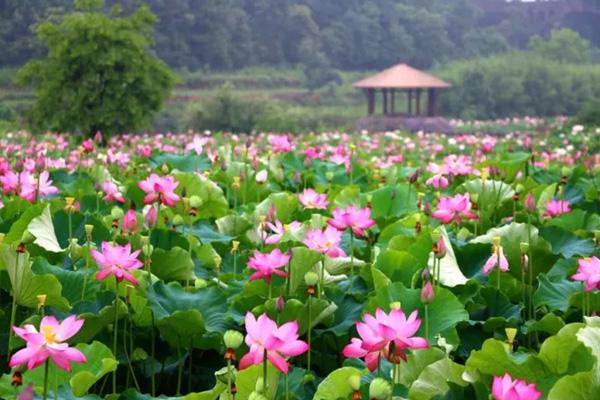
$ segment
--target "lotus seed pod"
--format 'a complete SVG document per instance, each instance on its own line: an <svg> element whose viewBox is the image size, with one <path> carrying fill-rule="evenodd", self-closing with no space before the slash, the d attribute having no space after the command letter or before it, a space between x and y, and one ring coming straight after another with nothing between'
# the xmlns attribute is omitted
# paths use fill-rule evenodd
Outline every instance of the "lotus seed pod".
<svg viewBox="0 0 600 400"><path fill-rule="evenodd" d="M202 289L207 287L208 285L207 281L203 279L199 278L197 279L196 279L194 283L194 287L197 289Z"/></svg>
<svg viewBox="0 0 600 400"><path fill-rule="evenodd" d="M493 238L493 242L494 246L499 247L501 243L501 237L497 236Z"/></svg>
<svg viewBox="0 0 600 400"><path fill-rule="evenodd" d="M143 254L147 257L149 257L152 255L154 247L150 244L146 244L142 246L142 250Z"/></svg>
<svg viewBox="0 0 600 400"><path fill-rule="evenodd" d="M140 238L140 244L143 246L149 244L149 237L145 235L141 235Z"/></svg>
<svg viewBox="0 0 600 400"><path fill-rule="evenodd" d="M389 383L385 380L381 378L375 378L371 383L369 389L369 396L371 399L382 400L390 400L392 393L392 389Z"/></svg>
<svg viewBox="0 0 600 400"><path fill-rule="evenodd" d="M318 283L319 279L318 275L314 272L310 271L305 274L304 279L307 286L314 286Z"/></svg>
<svg viewBox="0 0 600 400"><path fill-rule="evenodd" d="M178 214L176 215L175 215L172 221L173 225L175 226L179 226L184 224L185 222L182 216Z"/></svg>
<svg viewBox="0 0 600 400"><path fill-rule="evenodd" d="M517 329L513 328L506 328L505 331L507 338L508 343L513 343L517 333Z"/></svg>
<svg viewBox="0 0 600 400"><path fill-rule="evenodd" d="M202 200L199 196L195 195L194 195L189 198L190 203L190 206L195 208L199 208L202 204Z"/></svg>
<svg viewBox="0 0 600 400"><path fill-rule="evenodd" d="M118 207L113 207L111 210L111 216L113 219L117 219L119 220L123 217L124 213L122 209Z"/></svg>
<svg viewBox="0 0 600 400"><path fill-rule="evenodd" d="M521 242L520 245L520 250L522 254L524 254L528 252L529 248L529 243L525 242Z"/></svg>
<svg viewBox="0 0 600 400"><path fill-rule="evenodd" d="M42 307L44 307L46 302L47 296L46 294L41 294L36 296L38 302L37 306L38 310Z"/></svg>
<svg viewBox="0 0 600 400"><path fill-rule="evenodd" d="M84 226L86 237L90 238L92 234L94 227L94 225L89 224L85 224Z"/></svg>
<svg viewBox="0 0 600 400"><path fill-rule="evenodd" d="M227 348L236 349L241 345L244 339L244 337L240 332L233 330L229 330L225 332L223 337L224 343Z"/></svg>
<svg viewBox="0 0 600 400"><path fill-rule="evenodd" d="M401 302L399 301L395 302L394 302L390 304L390 308L393 309L400 310L401 308Z"/></svg>
<svg viewBox="0 0 600 400"><path fill-rule="evenodd" d="M355 374L348 378L348 383L353 391L357 391L360 390L361 380L361 376L357 374Z"/></svg>

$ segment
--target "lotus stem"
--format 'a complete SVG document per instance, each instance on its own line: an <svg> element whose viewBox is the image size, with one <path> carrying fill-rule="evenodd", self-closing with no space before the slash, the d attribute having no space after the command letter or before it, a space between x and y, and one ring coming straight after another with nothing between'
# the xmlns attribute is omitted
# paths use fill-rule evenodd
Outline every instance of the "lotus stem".
<svg viewBox="0 0 600 400"><path fill-rule="evenodd" d="M8 338L7 361L7 365L10 359L11 353L11 348L13 333L13 327L15 324L17 308L16 297L15 291L17 286L18 270L18 265L19 253L17 250L15 260L15 270L13 286L12 297L11 316L10 323L8 331Z"/></svg>
<svg viewBox="0 0 600 400"><path fill-rule="evenodd" d="M229 359L227 359L227 385L228 399L231 400L233 399L231 390L232 386L231 371L231 360Z"/></svg>
<svg viewBox="0 0 600 400"><path fill-rule="evenodd" d="M113 394L116 394L117 382L117 373L118 365L117 348L118 326L118 303L119 297L118 284L118 280L115 276L115 300L114 304L115 310L114 314L113 337L113 354L117 362L117 366L113 372L112 377L112 386Z"/></svg>
<svg viewBox="0 0 600 400"><path fill-rule="evenodd" d="M267 363L268 363L267 355L267 351L265 348L263 355L263 380L264 390L265 394L268 394L268 379L267 381L268 375L268 367Z"/></svg>
<svg viewBox="0 0 600 400"><path fill-rule="evenodd" d="M43 391L42 396L43 400L46 400L47 398L48 377L49 375L49 359L47 359L45 363L44 370L44 376Z"/></svg>
<svg viewBox="0 0 600 400"><path fill-rule="evenodd" d="M312 327L312 296L309 296L308 301L307 308L308 306L308 323L307 342L308 346L307 357L307 370L311 372L311 345L312 333L311 335Z"/></svg>

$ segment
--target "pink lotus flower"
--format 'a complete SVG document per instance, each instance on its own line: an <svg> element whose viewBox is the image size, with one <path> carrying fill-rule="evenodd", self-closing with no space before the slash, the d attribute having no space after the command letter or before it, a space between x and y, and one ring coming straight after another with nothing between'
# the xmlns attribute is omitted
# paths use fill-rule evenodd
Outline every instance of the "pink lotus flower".
<svg viewBox="0 0 600 400"><path fill-rule="evenodd" d="M310 209L326 209L329 204L326 194L321 194L312 189L308 188L298 195L299 200L305 208Z"/></svg>
<svg viewBox="0 0 600 400"><path fill-rule="evenodd" d="M84 140L81 145L85 152L93 152L94 148L94 144L92 140L88 138L89 139Z"/></svg>
<svg viewBox="0 0 600 400"><path fill-rule="evenodd" d="M478 218L476 214L471 211L472 203L471 205L469 193L457 194L453 197L441 197L437 206L437 210L432 213L432 217L439 220L444 224L448 224L454 221L459 225L463 219L474 219Z"/></svg>
<svg viewBox="0 0 600 400"><path fill-rule="evenodd" d="M16 194L18 190L19 186L20 179L18 174L8 169L0 178L0 182L3 188L3 192L6 194Z"/></svg>
<svg viewBox="0 0 600 400"><path fill-rule="evenodd" d="M287 225L285 225L280 221L276 219L275 223L267 222L266 225L271 231L273 234L269 235L264 238L264 242L268 245L275 244L281 241L282 238L286 231L296 232L301 229L302 225L299 221L294 221Z"/></svg>
<svg viewBox="0 0 600 400"><path fill-rule="evenodd" d="M492 254L488 259L484 265L483 270L484 274L487 275L491 272L493 268L497 267L503 272L507 272L509 269L509 264L507 259L504 254L503 249L498 240L497 243L493 243L493 250Z"/></svg>
<svg viewBox="0 0 600 400"><path fill-rule="evenodd" d="M583 258L578 260L578 268L577 272L571 278L574 280L585 282L585 290L589 292L593 291L595 288L600 289L600 259L595 256L591 257Z"/></svg>
<svg viewBox="0 0 600 400"><path fill-rule="evenodd" d="M59 193L59 189L52 185L52 180L49 179L49 171L42 171L37 179L34 176L27 172L21 172L20 177L20 197L30 202L35 202L38 196L44 196Z"/></svg>
<svg viewBox="0 0 600 400"><path fill-rule="evenodd" d="M265 351L268 360L278 369L286 375L288 372L289 366L284 357L293 357L305 353L309 348L308 344L298 339L298 324L296 321L285 323L280 327L264 313L256 319L252 313L248 312L245 318L245 324L247 332L245 341L248 346L250 351L240 359L239 366L241 370L253 365L261 364L264 360Z"/></svg>
<svg viewBox="0 0 600 400"><path fill-rule="evenodd" d="M129 209L125 214L122 221L122 231L125 233L135 233L137 230L137 215L134 209Z"/></svg>
<svg viewBox="0 0 600 400"><path fill-rule="evenodd" d="M440 174L438 174L433 176L426 181L426 184L433 187L433 188L440 189L444 189L448 187L449 183L447 178Z"/></svg>
<svg viewBox="0 0 600 400"><path fill-rule="evenodd" d="M415 349L428 348L427 339L412 336L418 331L422 321L417 318L418 314L417 310L413 311L407 319L403 311L399 309L394 309L388 314L377 308L375 316L366 313L363 317L364 322L356 322L356 328L361 338L353 338L350 343L343 350L343 356L351 358L364 358L370 371L376 370L381 357L385 357L398 363L400 359L406 360L406 349Z"/></svg>
<svg viewBox="0 0 600 400"><path fill-rule="evenodd" d="M105 193L103 200L109 202L114 201L122 203L126 202L123 196L119 191L117 185L113 182L109 180L103 182L102 188Z"/></svg>
<svg viewBox="0 0 600 400"><path fill-rule="evenodd" d="M96 274L96 280L103 280L110 275L114 275L119 282L126 280L134 285L138 285L138 281L129 271L137 269L144 265L137 258L141 250L137 250L132 253L130 244L123 246L116 244L112 244L108 242L101 242L102 254L94 249L90 251L96 263L103 269Z"/></svg>
<svg viewBox="0 0 600 400"><path fill-rule="evenodd" d="M532 193L528 193L525 199L524 204L525 209L531 212L535 211L536 209L535 197L534 196Z"/></svg>
<svg viewBox="0 0 600 400"><path fill-rule="evenodd" d="M15 353L11 358L9 363L9 367L14 367L18 365L26 364L28 369L31 370L42 364L49 358L60 368L66 371L71 371L71 367L70 362L84 363L87 361L85 355L77 349L71 347L64 342L76 334L82 327L84 320L79 320L73 315L59 323L54 316L46 316L41 320L39 333L33 325L28 324L21 328L14 326L13 331L26 342L26 347Z"/></svg>
<svg viewBox="0 0 600 400"><path fill-rule="evenodd" d="M547 202L545 206L546 210L544 216L552 218L562 214L571 212L570 204L568 200L554 200L554 199Z"/></svg>
<svg viewBox="0 0 600 400"><path fill-rule="evenodd" d="M333 211L333 218L328 220L328 224L342 231L348 228L351 228L355 235L359 237L364 236L365 230L375 225L375 221L371 217L371 209L367 207L360 209L352 205L345 208L338 208Z"/></svg>
<svg viewBox="0 0 600 400"><path fill-rule="evenodd" d="M271 145L273 153L289 153L292 149L292 145L289 140L287 136L283 135L270 135L269 138L269 142Z"/></svg>
<svg viewBox="0 0 600 400"><path fill-rule="evenodd" d="M269 253L261 253L256 250L248 262L246 266L257 271L251 275L249 279L250 281L260 279L265 279L266 282L271 282L272 276L274 274L283 277L287 277L287 272L278 270L288 264L291 256L289 254L283 253L279 249L275 249Z"/></svg>
<svg viewBox="0 0 600 400"><path fill-rule="evenodd" d="M345 253L339 246L341 242L342 232L330 226L329 226L323 231L316 229L312 229L307 232L305 238L302 243L310 249L326 255L332 258L345 257Z"/></svg>
<svg viewBox="0 0 600 400"><path fill-rule="evenodd" d="M149 204L158 201L165 205L172 207L180 200L180 197L174 193L175 188L180 184L174 178L170 176L160 177L153 173L145 180L139 182L138 184L139 188L146 192L146 196L144 198L144 204Z"/></svg>
<svg viewBox="0 0 600 400"><path fill-rule="evenodd" d="M504 377L493 377L492 394L494 400L538 400L541 396L541 392L537 389L535 384L528 384L523 380L515 379L514 381L509 374L505 373Z"/></svg>
<svg viewBox="0 0 600 400"><path fill-rule="evenodd" d="M433 301L435 297L435 293L431 282L427 281L423 286L421 292L421 302L428 304L433 302Z"/></svg>
<svg viewBox="0 0 600 400"><path fill-rule="evenodd" d="M146 227L146 228L150 229L154 227L157 224L158 218L156 207L154 205L150 205L147 210L144 216L144 223Z"/></svg>

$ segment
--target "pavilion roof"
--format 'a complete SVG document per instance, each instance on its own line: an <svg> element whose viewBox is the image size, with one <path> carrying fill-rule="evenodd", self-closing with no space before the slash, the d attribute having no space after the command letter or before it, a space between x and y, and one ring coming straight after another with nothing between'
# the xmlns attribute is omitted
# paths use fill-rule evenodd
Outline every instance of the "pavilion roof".
<svg viewBox="0 0 600 400"><path fill-rule="evenodd" d="M389 88L393 89L397 88L402 89L433 88L447 88L452 85L442 80L410 66L406 64L398 64L382 71L372 76L368 77L353 84L354 87L361 88L367 88L382 89Z"/></svg>

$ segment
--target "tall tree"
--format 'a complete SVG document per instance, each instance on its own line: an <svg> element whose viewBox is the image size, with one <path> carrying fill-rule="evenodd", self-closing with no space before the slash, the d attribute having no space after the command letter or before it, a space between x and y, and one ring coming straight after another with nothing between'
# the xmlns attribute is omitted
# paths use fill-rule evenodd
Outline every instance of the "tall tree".
<svg viewBox="0 0 600 400"><path fill-rule="evenodd" d="M32 84L38 97L30 115L35 128L92 134L99 130L106 133L124 132L141 128L149 121L153 113L160 109L165 98L170 94L175 78L166 65L151 53L149 47L153 41L153 27L157 19L147 7L141 7L129 17L122 17L116 8L109 14L99 11L103 4L103 0L77 0L76 11L65 16L59 23L45 22L38 27L37 32L40 41L47 47L48 53L47 57L28 62L18 73L18 79L21 84Z"/></svg>

